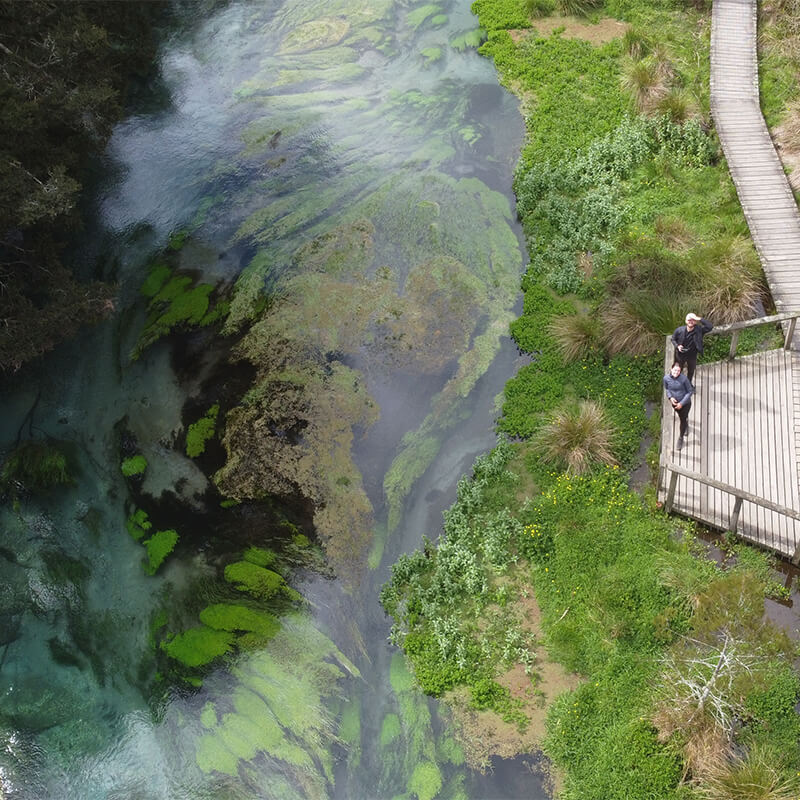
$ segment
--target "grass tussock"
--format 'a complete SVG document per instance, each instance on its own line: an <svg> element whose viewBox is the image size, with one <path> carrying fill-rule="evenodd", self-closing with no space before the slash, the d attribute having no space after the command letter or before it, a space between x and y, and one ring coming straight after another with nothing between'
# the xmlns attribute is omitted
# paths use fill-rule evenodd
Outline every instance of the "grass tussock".
<svg viewBox="0 0 800 800"><path fill-rule="evenodd" d="M711 766L705 778L704 785L699 788L698 795L704 800L796 800L800 795L800 780L782 774L776 767L773 759L760 748L756 748L743 757L722 758Z"/></svg>
<svg viewBox="0 0 800 800"><path fill-rule="evenodd" d="M601 406L591 400L584 400L573 406L563 407L555 412L550 422L541 429L535 441L535 449L545 461L563 468L568 474L581 475L588 473L595 467L602 465L610 466L616 463L612 450L613 430Z"/></svg>
<svg viewBox="0 0 800 800"><path fill-rule="evenodd" d="M600 328L598 320L594 317L587 314L576 314L555 317L549 326L549 331L555 340L562 357L568 362L573 362L587 357L597 350L601 343Z"/></svg>

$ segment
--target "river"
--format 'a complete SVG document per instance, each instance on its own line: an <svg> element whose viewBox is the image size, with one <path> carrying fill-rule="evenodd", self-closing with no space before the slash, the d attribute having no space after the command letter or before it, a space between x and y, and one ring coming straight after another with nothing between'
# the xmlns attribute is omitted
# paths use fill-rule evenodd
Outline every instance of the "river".
<svg viewBox="0 0 800 800"><path fill-rule="evenodd" d="M493 446L496 397L519 362L506 330L517 309L523 255L509 187L524 130L515 99L498 85L492 64L474 51L480 38L468 2L402 3L389 0L270 0L224 4L162 47L158 90L116 128L96 178L77 258L119 286L116 314L5 383L0 444L7 453L21 436L56 443L67 456L73 483L2 506L2 531L2 747L0 774L4 796L28 800L124 798L540 798L546 793L525 760L497 764L484 775L469 768L436 703L415 691L400 654L385 641L390 626L377 600L392 561L441 529L441 515L475 456ZM148 311L141 285L163 263L177 276L230 301L223 333L218 326L141 344ZM185 429L217 401L225 419L204 457L186 456ZM147 573L141 564L149 525L179 533L174 552ZM133 451L147 458L145 477L125 479L119 462ZM284 431L275 420L291 401L298 415ZM137 511L149 515L145 528L130 527ZM197 655L211 641L224 657Z"/></svg>

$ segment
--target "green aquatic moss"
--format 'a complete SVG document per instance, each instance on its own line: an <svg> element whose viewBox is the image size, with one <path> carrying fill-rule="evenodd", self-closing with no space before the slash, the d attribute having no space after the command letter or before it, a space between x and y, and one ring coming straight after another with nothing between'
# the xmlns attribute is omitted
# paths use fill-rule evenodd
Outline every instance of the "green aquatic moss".
<svg viewBox="0 0 800 800"><path fill-rule="evenodd" d="M430 18L437 14L441 11L441 6L434 4L426 4L414 9L406 14L406 21L412 28L417 29Z"/></svg>
<svg viewBox="0 0 800 800"><path fill-rule="evenodd" d="M151 345L174 330L180 328L189 328L208 323L207 317L210 303L210 296L215 288L209 284L193 285L193 281L190 277L177 275L166 281L151 298L148 308L148 316L137 343L130 356L134 361Z"/></svg>
<svg viewBox="0 0 800 800"><path fill-rule="evenodd" d="M166 558L173 550L179 538L177 531L173 529L158 531L144 543L146 549L148 562L145 566L145 571L150 575L154 575Z"/></svg>
<svg viewBox="0 0 800 800"><path fill-rule="evenodd" d="M408 784L409 791L415 794L418 800L433 800L442 788L443 781L441 773L437 765L434 762L429 761L420 763L416 766Z"/></svg>
<svg viewBox="0 0 800 800"><path fill-rule="evenodd" d="M424 58L427 64L432 64L440 61L443 56L443 51L441 47L429 47L421 50L421 54Z"/></svg>
<svg viewBox="0 0 800 800"><path fill-rule="evenodd" d="M120 468L124 476L127 477L142 475L146 470L148 463L145 457L141 454L137 454L122 461Z"/></svg>
<svg viewBox="0 0 800 800"><path fill-rule="evenodd" d="M340 720L338 734L339 738L352 747L360 747L361 733L361 703L359 697L356 695L344 702Z"/></svg>
<svg viewBox="0 0 800 800"><path fill-rule="evenodd" d="M214 728L218 722L218 716L214 704L211 702L207 702L204 706L200 716L201 724L206 728Z"/></svg>
<svg viewBox="0 0 800 800"><path fill-rule="evenodd" d="M142 509L137 509L130 515L126 521L126 528L129 534L138 542L147 535L149 530L153 527L149 519L147 512Z"/></svg>
<svg viewBox="0 0 800 800"><path fill-rule="evenodd" d="M287 587L285 581L281 575L275 572L248 561L241 561L226 565L224 572L225 579L229 582L235 584L236 588L246 592L259 599L266 600Z"/></svg>
<svg viewBox="0 0 800 800"><path fill-rule="evenodd" d="M219 404L214 404L201 419L189 426L186 438L186 452L189 457L196 457L202 454L205 450L206 442L214 436L219 408Z"/></svg>
<svg viewBox="0 0 800 800"><path fill-rule="evenodd" d="M394 741L401 733L401 726L399 717L394 713L389 713L383 718L380 735L380 744L383 749Z"/></svg>
<svg viewBox="0 0 800 800"><path fill-rule="evenodd" d="M163 642L161 646L168 656L189 667L196 668L207 664L231 650L234 640L234 635L229 631L212 629L204 625L195 628L191 628Z"/></svg>
<svg viewBox="0 0 800 800"><path fill-rule="evenodd" d="M0 472L0 490L7 490L16 484L20 484L30 490L44 489L57 485L70 483L71 479L69 475L66 456L59 448L46 442L30 440L21 444L8 455Z"/></svg>
<svg viewBox="0 0 800 800"><path fill-rule="evenodd" d="M280 628L280 622L270 613L240 605L220 603L205 607L200 614L200 621L214 630L252 632L265 639L271 638Z"/></svg>
<svg viewBox="0 0 800 800"><path fill-rule="evenodd" d="M140 293L146 297L154 298L164 286L172 274L172 270L163 263L155 263L152 267L148 275L140 289Z"/></svg>
<svg viewBox="0 0 800 800"><path fill-rule="evenodd" d="M478 48L486 39L486 31L482 28L477 28L454 35L450 38L449 43L451 47L459 52L463 52L468 48Z"/></svg>
<svg viewBox="0 0 800 800"><path fill-rule="evenodd" d="M277 554L270 550L264 548L254 547L249 547L244 551L243 556L244 561L263 567L268 567L275 562L277 558Z"/></svg>

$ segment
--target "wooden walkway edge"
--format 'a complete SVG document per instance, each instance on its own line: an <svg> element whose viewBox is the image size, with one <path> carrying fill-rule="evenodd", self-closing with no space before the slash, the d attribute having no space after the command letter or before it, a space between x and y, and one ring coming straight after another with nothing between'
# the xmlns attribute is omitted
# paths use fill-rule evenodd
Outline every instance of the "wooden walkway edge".
<svg viewBox="0 0 800 800"><path fill-rule="evenodd" d="M778 312L790 312L800 309L800 213L760 109L757 56L757 0L713 0L711 46L711 112L743 210ZM795 347L800 349L800 334L796 334Z"/></svg>
<svg viewBox="0 0 800 800"><path fill-rule="evenodd" d="M670 405L663 400L659 496L668 509L722 530L731 530L753 542L800 562L800 334L793 326L786 331L786 348L699 366L695 375L696 391L689 417L689 436L682 450L677 450L677 425ZM800 311L800 213L760 109L757 56L757 0L713 0L711 42L711 112L734 183L774 301L783 325L787 314ZM668 342L665 366L671 361L672 349Z"/></svg>

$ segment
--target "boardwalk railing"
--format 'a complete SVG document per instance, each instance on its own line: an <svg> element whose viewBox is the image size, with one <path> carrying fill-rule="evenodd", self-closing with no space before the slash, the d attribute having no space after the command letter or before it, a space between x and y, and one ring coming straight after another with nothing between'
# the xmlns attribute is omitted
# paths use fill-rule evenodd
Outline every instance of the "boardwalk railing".
<svg viewBox="0 0 800 800"><path fill-rule="evenodd" d="M732 333L731 344L729 355L729 359L735 358L740 331L765 325L787 322L784 333L784 350L790 350L791 348L797 320L800 315L800 311L796 311L757 318L741 322L717 326L708 335Z"/></svg>
<svg viewBox="0 0 800 800"><path fill-rule="evenodd" d="M669 483L663 510L670 514L674 504L678 476L683 476L689 479L697 481L710 487L732 495L734 499L734 504L731 513L727 530L735 534L743 502L748 502L798 521L800 521L800 512L754 495L750 493L667 461L663 466L665 473L669 478ZM800 541L794 540L794 552L791 560L793 564L800 564ZM774 543L759 541L757 543L781 553L782 549Z"/></svg>
<svg viewBox="0 0 800 800"><path fill-rule="evenodd" d="M782 544L774 530L765 531L756 539L744 533L744 538L786 555L791 551L793 563L800 564L800 535L794 532L798 528L788 521L800 522L800 511L788 507L675 463L668 456L662 449L659 486L665 490L664 510L670 514L674 508L679 475L730 496L732 505L728 518L727 529L735 534L744 502L783 516L788 522L787 531L792 531L788 538L784 536ZM728 356L729 361L736 358L740 331L761 326L782 324L784 332L783 350L791 350L797 321L800 316L800 310L715 327L708 335L718 335L731 334L731 344ZM665 370L669 370L673 360L674 347L670 336L666 336ZM721 513L723 524L725 514Z"/></svg>
<svg viewBox="0 0 800 800"><path fill-rule="evenodd" d="M725 324L714 327L707 335L708 336L732 333L731 344L728 358L731 360L735 358L738 345L740 331L765 325L784 323L788 323L785 327L783 350L791 350L797 320L800 316L800 311L795 311L752 319L741 322ZM671 339L671 335L667 335L665 351L665 370L669 369L673 362L674 346Z"/></svg>

